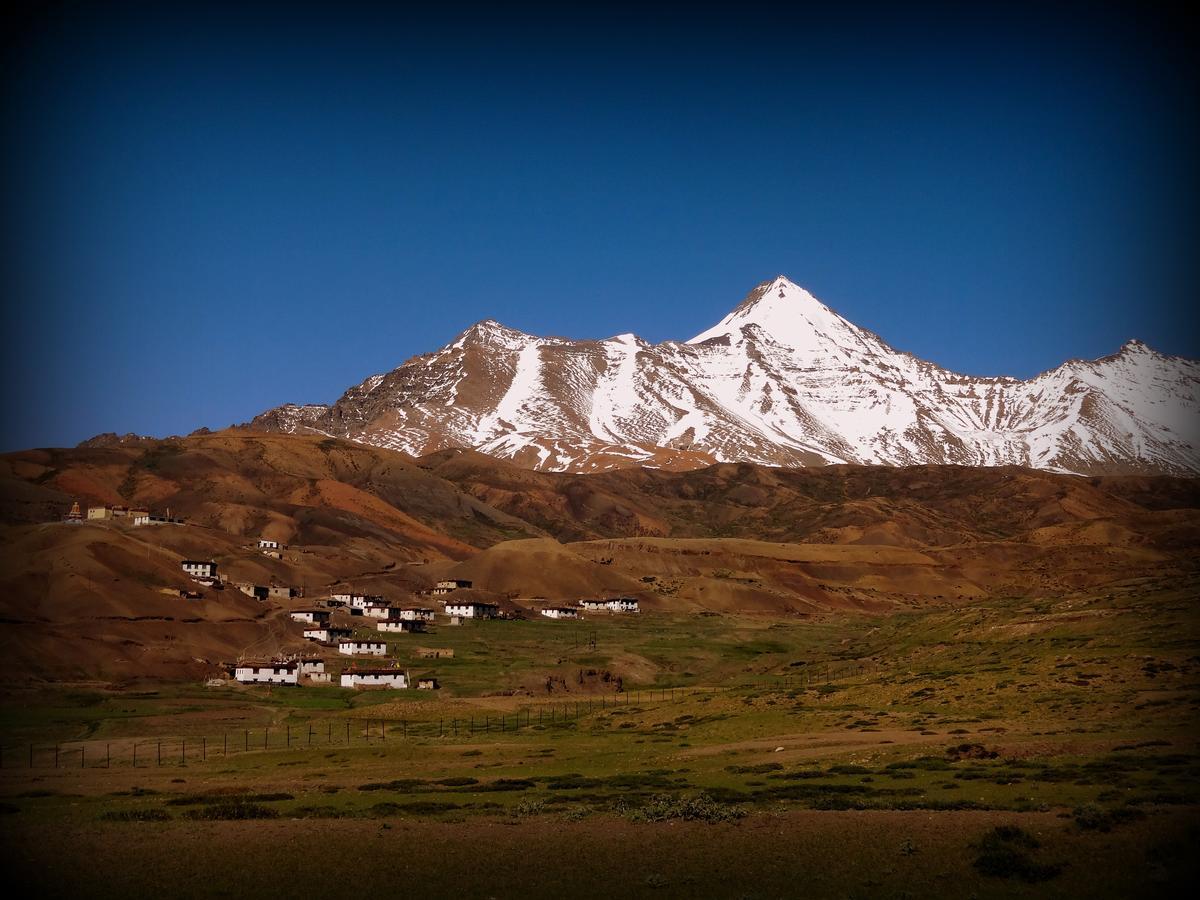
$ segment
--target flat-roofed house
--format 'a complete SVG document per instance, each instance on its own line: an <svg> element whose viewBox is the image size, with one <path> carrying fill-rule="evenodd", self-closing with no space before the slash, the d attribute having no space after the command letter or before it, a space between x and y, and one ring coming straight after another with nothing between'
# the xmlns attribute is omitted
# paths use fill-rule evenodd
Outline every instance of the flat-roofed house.
<svg viewBox="0 0 1200 900"><path fill-rule="evenodd" d="M389 606L390 602L386 600L380 595L350 594L346 603L353 609L364 609L369 606Z"/></svg>
<svg viewBox="0 0 1200 900"><path fill-rule="evenodd" d="M403 608L394 610L395 614L393 617L409 621L416 621L433 622L436 618L436 610L428 608Z"/></svg>
<svg viewBox="0 0 1200 900"><path fill-rule="evenodd" d="M553 619L576 619L580 616L577 608L556 606L543 608L540 612L542 616Z"/></svg>
<svg viewBox="0 0 1200 900"><path fill-rule="evenodd" d="M397 669L359 667L355 666L344 670L341 674L340 679L341 688L369 688L373 687L395 689L405 689L407 685L407 679L404 671Z"/></svg>
<svg viewBox="0 0 1200 900"><path fill-rule="evenodd" d="M370 605L362 608L362 616L375 619L386 619L392 617L392 609L387 605Z"/></svg>
<svg viewBox="0 0 1200 900"><path fill-rule="evenodd" d="M390 619L377 622L376 629L380 632L403 633L422 633L426 630L424 621L416 620Z"/></svg>
<svg viewBox="0 0 1200 900"><path fill-rule="evenodd" d="M269 588L265 586L256 585L252 583L240 582L235 585L239 591L261 602L267 599L269 595Z"/></svg>
<svg viewBox="0 0 1200 900"><path fill-rule="evenodd" d="M262 550L265 549L279 550L286 549L286 545L278 541L269 539L263 539L261 537L258 541L258 549Z"/></svg>
<svg viewBox="0 0 1200 900"><path fill-rule="evenodd" d="M345 655L363 655L384 656L387 652L387 646L386 642L361 639L363 640L343 640L338 642L338 653Z"/></svg>
<svg viewBox="0 0 1200 900"><path fill-rule="evenodd" d="M282 599L290 599L302 596L302 591L294 587L283 585L273 585L268 587L268 594L271 598Z"/></svg>
<svg viewBox="0 0 1200 900"><path fill-rule="evenodd" d="M241 683L259 683L289 685L297 685L299 681L299 662L293 661L253 662L238 662L234 668L234 678Z"/></svg>
<svg viewBox="0 0 1200 900"><path fill-rule="evenodd" d="M474 601L459 602L447 601L446 608L447 615L465 618L496 618L499 614L499 605Z"/></svg>
<svg viewBox="0 0 1200 900"><path fill-rule="evenodd" d="M209 578L215 578L217 575L218 564L211 560L207 561L193 560L181 560L181 567L183 572L194 578L200 577Z"/></svg>
<svg viewBox="0 0 1200 900"><path fill-rule="evenodd" d="M167 515L153 514L144 511L140 511L132 515L133 524L136 526L143 526L173 524L180 525L184 524L184 519Z"/></svg>
<svg viewBox="0 0 1200 900"><path fill-rule="evenodd" d="M607 611L607 601L599 599L580 599L578 603L579 608L586 611Z"/></svg>
<svg viewBox="0 0 1200 900"><path fill-rule="evenodd" d="M330 620L331 612L324 610L297 610L289 613L290 618L294 621L315 624L325 624Z"/></svg>
<svg viewBox="0 0 1200 900"><path fill-rule="evenodd" d="M350 629L332 627L321 624L315 624L304 627L303 637L307 640L323 643L331 643L342 638L349 637L351 633Z"/></svg>
<svg viewBox="0 0 1200 900"><path fill-rule="evenodd" d="M440 595L447 594L459 589L470 589L472 586L472 581L463 579L448 579L437 582L432 591L432 595Z"/></svg>
<svg viewBox="0 0 1200 900"><path fill-rule="evenodd" d="M635 613L640 612L639 601L632 598L623 597L621 598L610 598L605 601L605 605L609 611L623 613Z"/></svg>

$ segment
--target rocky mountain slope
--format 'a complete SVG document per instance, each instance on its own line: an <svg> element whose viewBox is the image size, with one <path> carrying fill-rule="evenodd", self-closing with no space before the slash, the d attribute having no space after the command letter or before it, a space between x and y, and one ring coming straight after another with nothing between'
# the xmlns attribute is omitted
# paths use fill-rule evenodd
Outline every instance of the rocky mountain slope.
<svg viewBox="0 0 1200 900"><path fill-rule="evenodd" d="M1030 380L959 375L894 349L876 335L844 319L783 276L760 285L721 322L686 342L649 343L629 333L598 342L534 337L490 320L476 324L437 352L413 358L389 373L371 376L332 405L283 405L252 420L257 430L324 434L421 455L447 448L469 448L539 470L585 472L637 465L688 470L722 461L795 467L835 463L1013 465L1079 474L1200 473L1200 362L1163 355L1134 340L1113 355L1094 361L1071 360Z"/></svg>

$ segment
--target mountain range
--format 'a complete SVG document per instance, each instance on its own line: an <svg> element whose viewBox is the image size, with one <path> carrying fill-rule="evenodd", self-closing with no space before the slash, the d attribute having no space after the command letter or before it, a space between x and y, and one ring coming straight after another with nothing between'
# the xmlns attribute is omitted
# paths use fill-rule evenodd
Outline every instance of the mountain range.
<svg viewBox="0 0 1200 900"><path fill-rule="evenodd" d="M637 466L685 470L727 461L791 467L837 464L1020 466L1072 474L1200 474L1200 362L1158 353L1140 341L1129 341L1114 355L1091 361L1071 360L1028 380L958 374L891 347L879 336L846 320L786 277L759 284L725 319L685 342L650 343L630 333L599 341L532 336L489 319L471 326L448 345L353 386L335 404L287 404L258 415L248 426L259 431L322 434L421 456L449 448L468 448L533 469L579 473Z"/></svg>

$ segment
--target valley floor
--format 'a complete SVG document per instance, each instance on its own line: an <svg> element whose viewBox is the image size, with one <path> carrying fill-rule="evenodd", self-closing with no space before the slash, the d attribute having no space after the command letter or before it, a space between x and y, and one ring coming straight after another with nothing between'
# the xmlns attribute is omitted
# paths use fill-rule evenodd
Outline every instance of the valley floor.
<svg viewBox="0 0 1200 900"><path fill-rule="evenodd" d="M0 700L0 804L6 872L45 896L141 896L154 887L179 896L336 896L378 891L415 896L1045 896L1163 896L1194 880L1200 797L1200 747L1195 722L1200 695L1195 582L1139 580L1091 594L982 601L880 617L849 616L816 622L712 615L605 622L547 641L549 623L488 623L456 632L455 691L350 694L339 689L211 689L179 684L13 688ZM633 675L618 687L601 673L619 668ZM511 685L490 697L487 684Z"/></svg>

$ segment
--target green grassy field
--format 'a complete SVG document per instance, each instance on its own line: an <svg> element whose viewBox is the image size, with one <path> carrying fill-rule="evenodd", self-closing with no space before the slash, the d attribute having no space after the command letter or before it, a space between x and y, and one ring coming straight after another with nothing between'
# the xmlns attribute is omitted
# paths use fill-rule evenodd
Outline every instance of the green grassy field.
<svg viewBox="0 0 1200 900"><path fill-rule="evenodd" d="M439 843L404 875L394 866L369 866L354 885L387 887L389 878L420 878L424 894L550 895L581 870L579 844L623 857L658 842L664 853L625 870L618 884L626 893L701 895L694 878L714 896L787 896L801 874L828 895L990 895L1032 891L1049 896L1150 894L1191 875L1190 855L1177 850L1195 841L1200 772L1196 727L1197 677L1196 585L1143 581L1091 595L1008 599L906 612L887 618L849 616L809 622L711 616L615 618L579 625L546 621L483 623L413 638L413 646L453 647L456 657L435 663L445 691L353 693L336 688L242 689L160 684L115 692L94 685L9 691L0 707L5 756L0 775L5 828L25 855L19 870L44 862L53 848L95 847L114 895L126 874L104 849L133 842L167 880L185 875L167 848L182 837L201 859L234 841L243 859L240 879L217 881L233 894L279 870L265 834L311 854L356 857L358 840L392 846L402 833L419 846L432 833ZM497 854L519 834L548 859L531 882ZM718 861L742 868L758 857L741 894ZM307 864L291 866L281 884L303 885ZM63 893L78 885L67 868L54 875ZM583 881L576 894L606 896L596 881ZM769 848L794 860L791 870L766 859ZM821 855L832 848L842 855L822 868ZM445 856L457 846L472 862Z"/></svg>

